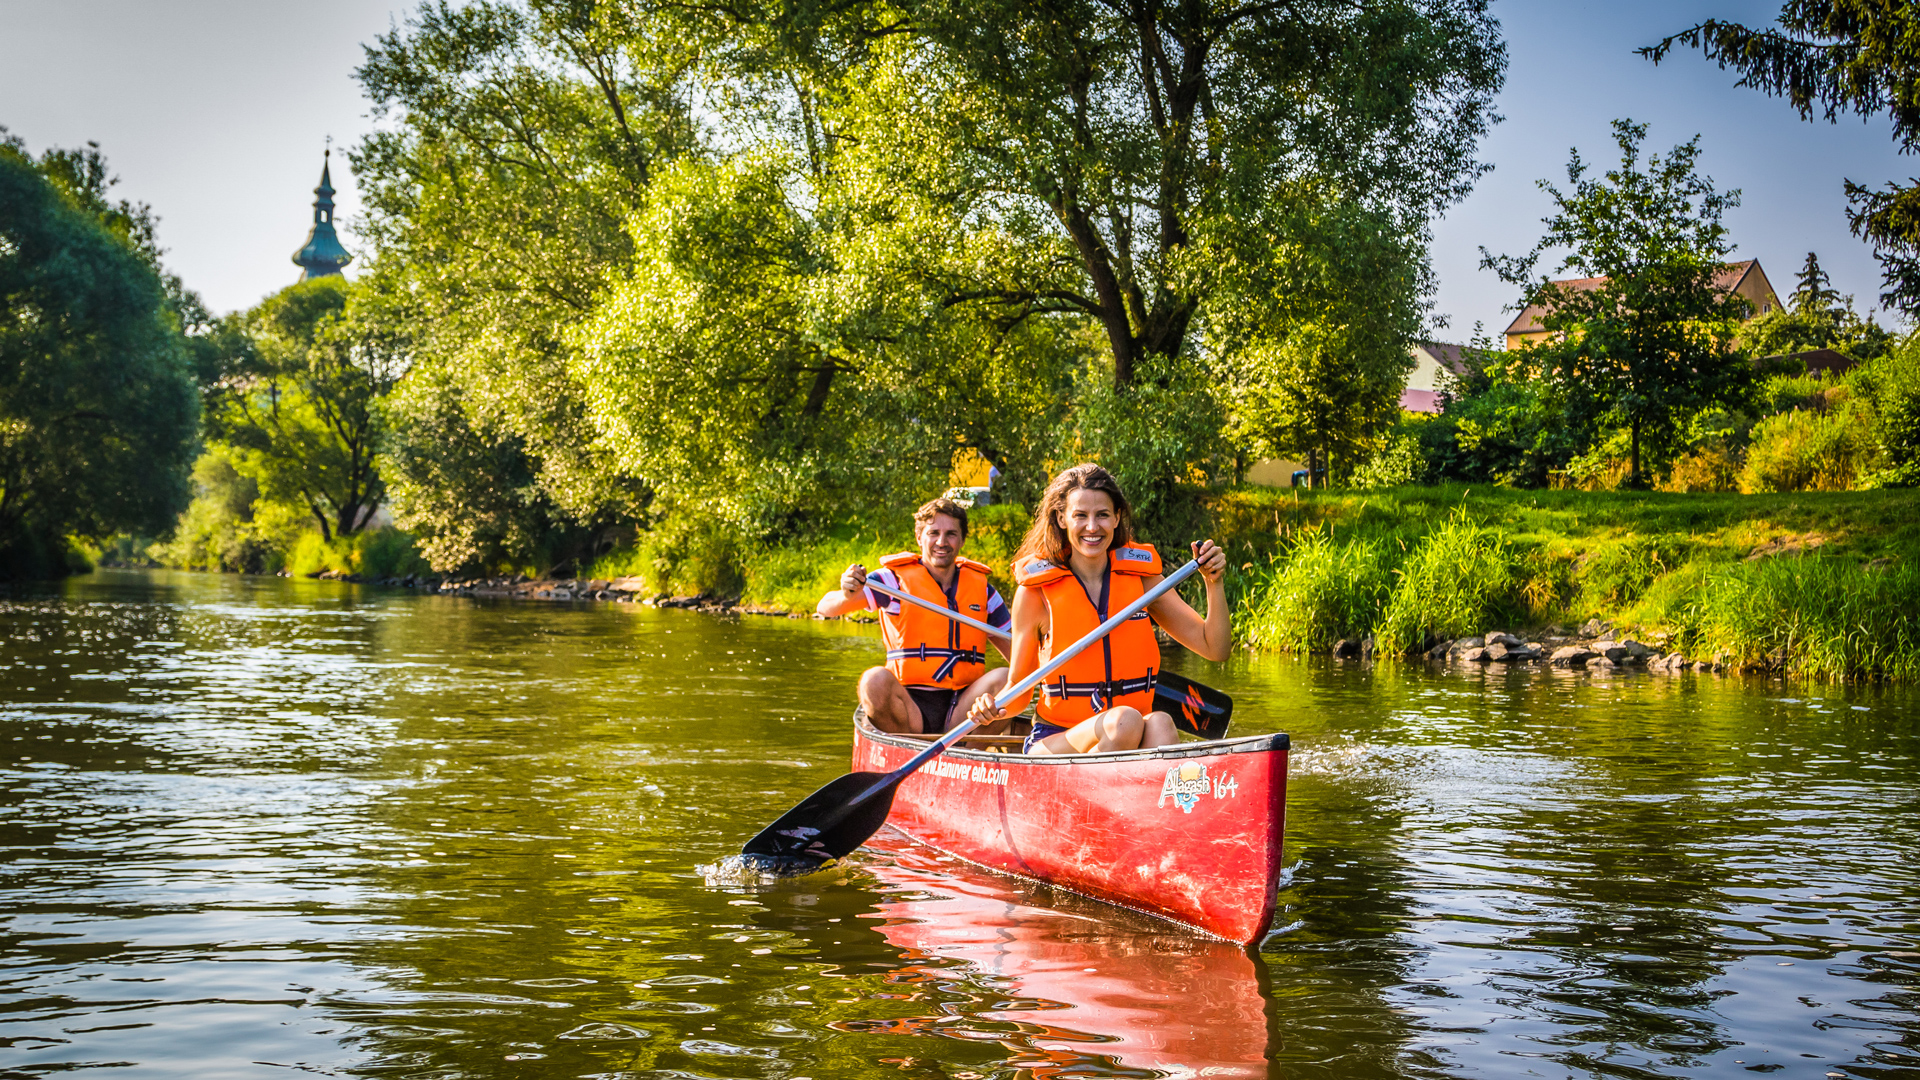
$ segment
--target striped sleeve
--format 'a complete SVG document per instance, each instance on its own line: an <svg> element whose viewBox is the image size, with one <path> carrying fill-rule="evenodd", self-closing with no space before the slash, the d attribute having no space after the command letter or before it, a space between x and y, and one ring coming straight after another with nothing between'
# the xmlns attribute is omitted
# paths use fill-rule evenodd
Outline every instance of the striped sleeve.
<svg viewBox="0 0 1920 1080"><path fill-rule="evenodd" d="M901 602L891 597L883 597L869 589L862 588L862 593L869 608L877 609L891 615L899 615L901 611ZM871 579L886 587L904 592L896 574L890 569L883 568L871 572L866 576Z"/></svg>
<svg viewBox="0 0 1920 1080"><path fill-rule="evenodd" d="M1010 611L997 590L990 585L988 589L987 610L987 616L985 620L988 624L997 628L1005 628L1009 626L1011 621Z"/></svg>

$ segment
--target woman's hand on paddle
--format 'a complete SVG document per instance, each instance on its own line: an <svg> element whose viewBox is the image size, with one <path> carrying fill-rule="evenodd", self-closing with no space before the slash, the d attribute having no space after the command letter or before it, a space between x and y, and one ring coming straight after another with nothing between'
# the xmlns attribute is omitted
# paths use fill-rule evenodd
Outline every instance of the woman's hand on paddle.
<svg viewBox="0 0 1920 1080"><path fill-rule="evenodd" d="M1003 715L994 702L995 695L983 692L973 703L968 712L968 718L974 721L976 725L984 727L992 724L999 720Z"/></svg>
<svg viewBox="0 0 1920 1080"><path fill-rule="evenodd" d="M1226 554L1212 540L1208 539L1190 544L1193 557L1199 564L1199 572L1208 585L1218 584L1223 578L1227 563Z"/></svg>
<svg viewBox="0 0 1920 1080"><path fill-rule="evenodd" d="M864 588L867 572L863 565L857 563L849 566L840 579L840 586L842 591L850 595L857 593Z"/></svg>

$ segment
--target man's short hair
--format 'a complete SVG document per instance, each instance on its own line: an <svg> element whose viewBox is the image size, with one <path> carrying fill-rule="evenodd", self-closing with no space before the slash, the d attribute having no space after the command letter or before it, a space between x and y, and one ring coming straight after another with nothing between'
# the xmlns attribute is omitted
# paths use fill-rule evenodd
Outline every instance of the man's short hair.
<svg viewBox="0 0 1920 1080"><path fill-rule="evenodd" d="M955 500L942 496L929 501L917 509L914 514L915 532L917 538L922 526L931 522L935 516L944 514L953 518L958 522L964 540L968 533L968 518L966 508Z"/></svg>

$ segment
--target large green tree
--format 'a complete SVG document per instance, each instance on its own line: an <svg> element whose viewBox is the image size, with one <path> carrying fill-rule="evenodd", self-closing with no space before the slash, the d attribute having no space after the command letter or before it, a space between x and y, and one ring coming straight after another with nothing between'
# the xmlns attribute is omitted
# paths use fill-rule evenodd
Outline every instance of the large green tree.
<svg viewBox="0 0 1920 1080"><path fill-rule="evenodd" d="M97 149L49 153L36 165L17 138L0 138L0 577L26 577L58 572L68 535L102 537L120 531L162 532L186 502L197 411L195 385L174 297L156 269L150 215L141 207L108 201L109 178Z"/></svg>
<svg viewBox="0 0 1920 1080"><path fill-rule="evenodd" d="M375 456L380 433L380 403L404 370L406 351L387 326L359 311L364 293L336 274L288 287L239 318L238 350L229 359L225 375L210 391L206 413L207 434L239 452L237 467L256 482L262 499L304 508L326 541L366 528L384 499L385 487Z"/></svg>
<svg viewBox="0 0 1920 1080"><path fill-rule="evenodd" d="M564 334L592 314L605 274L632 261L634 248L623 222L640 206L655 171L694 142L692 63L705 46L701 17L578 0L534 0L525 4L484 1L470 4L430 3L370 47L357 75L377 112L391 123L351 155L369 208L361 233L374 247L373 276L389 317L412 342L413 368L388 405L395 520L415 531L437 566L559 564L589 551L596 533L645 509L646 486L612 465L588 420L585 396L567 370Z"/></svg>
<svg viewBox="0 0 1920 1080"><path fill-rule="evenodd" d="M1521 257L1483 255L1483 265L1525 291L1521 302L1546 309L1541 322L1554 338L1522 355L1509 370L1518 377L1545 376L1561 383L1571 423L1581 430L1608 424L1629 432L1630 487L1648 484L1642 451L1670 452L1681 421L1706 406L1738 404L1752 379L1751 365L1733 346L1735 332L1752 307L1724 281L1732 248L1722 219L1726 209L1738 205L1738 191L1721 191L1697 171L1698 136L1661 155L1640 153L1647 126L1618 119L1613 124L1620 164L1596 178L1576 149L1569 158L1567 190L1539 182L1556 204L1537 247ZM1566 252L1554 268L1582 279L1563 284L1535 271L1540 259L1550 251Z"/></svg>
<svg viewBox="0 0 1920 1080"><path fill-rule="evenodd" d="M1740 73L1739 84L1785 99L1806 119L1818 112L1831 123L1843 113L1890 118L1895 141L1904 152L1920 151L1920 31L1920 11L1910 4L1870 0L1789 0L1772 28L1711 18L1639 51L1657 64L1677 48L1697 49L1708 59ZM1888 183L1879 190L1847 179L1844 186L1850 202L1849 219L1854 232L1874 245L1883 268L1882 303L1910 314L1920 312L1920 183Z"/></svg>
<svg viewBox="0 0 1920 1080"><path fill-rule="evenodd" d="M890 104L912 138L931 141L950 164L940 177L1031 203L1079 272L1064 282L1057 272L1000 291L1000 302L1074 313L1096 320L1107 341L1115 383L1126 386L1141 356L1186 357L1191 329L1228 276L1266 273L1287 255L1291 238L1258 226L1275 199L1305 180L1337 184L1341 199L1393 214L1395 227L1417 234L1433 212L1462 196L1481 169L1473 154L1505 65L1496 26L1480 0L1321 0L1223 5L1204 0L1005 0L983 3L909 2L853 8L857 30L908 39L912 75Z"/></svg>

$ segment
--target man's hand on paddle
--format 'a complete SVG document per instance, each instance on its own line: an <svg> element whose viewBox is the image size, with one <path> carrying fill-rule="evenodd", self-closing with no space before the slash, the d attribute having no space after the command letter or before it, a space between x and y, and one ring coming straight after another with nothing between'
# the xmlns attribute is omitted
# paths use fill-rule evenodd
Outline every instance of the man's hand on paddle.
<svg viewBox="0 0 1920 1080"><path fill-rule="evenodd" d="M849 566L837 582L837 589L828 591L821 599L816 608L817 614L826 617L841 617L858 610L866 610L869 606L864 590L867 572L863 565L857 563Z"/></svg>

